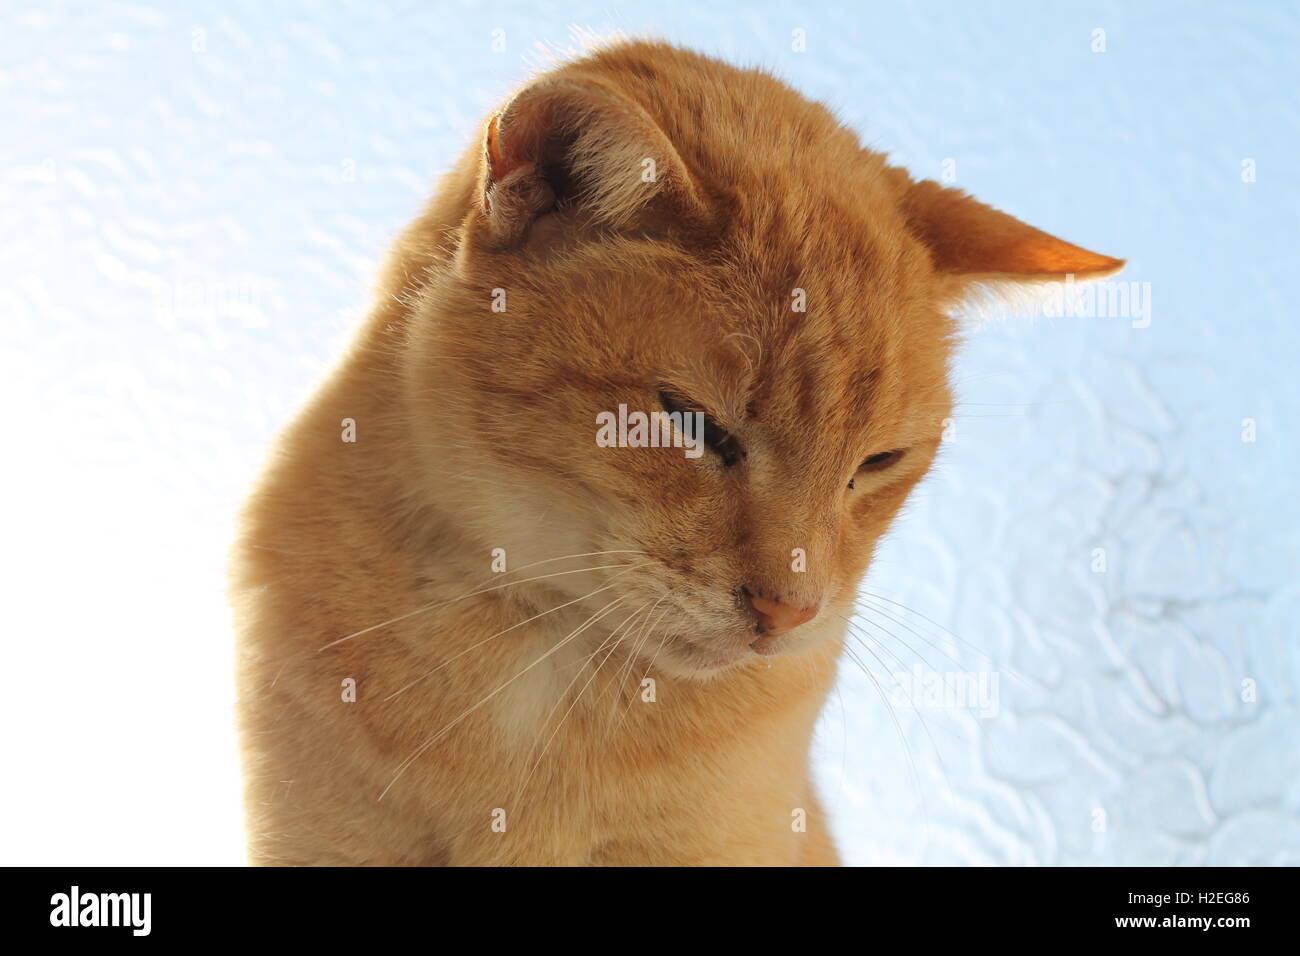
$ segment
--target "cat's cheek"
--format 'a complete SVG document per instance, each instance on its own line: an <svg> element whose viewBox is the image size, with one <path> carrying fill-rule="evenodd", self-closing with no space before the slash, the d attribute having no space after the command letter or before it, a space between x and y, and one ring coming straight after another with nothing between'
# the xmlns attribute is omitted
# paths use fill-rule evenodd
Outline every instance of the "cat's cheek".
<svg viewBox="0 0 1300 956"><path fill-rule="evenodd" d="M920 477L867 492L859 490L848 492L849 497L846 533L841 537L842 547L846 552L843 563L855 573L864 573L870 562L878 541L887 532Z"/></svg>

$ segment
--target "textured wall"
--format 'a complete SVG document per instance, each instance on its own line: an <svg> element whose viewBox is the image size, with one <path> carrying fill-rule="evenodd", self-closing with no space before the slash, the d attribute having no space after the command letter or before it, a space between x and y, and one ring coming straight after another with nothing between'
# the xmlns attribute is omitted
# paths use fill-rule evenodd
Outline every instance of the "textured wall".
<svg viewBox="0 0 1300 956"><path fill-rule="evenodd" d="M779 3L601 3L567 4L7 3L0 32L0 383L8 455L0 483L6 504L4 766L21 770L4 787L2 858L22 862L236 862L241 858L222 568L232 513L270 438L348 337L383 249L487 109L577 26L666 36L743 63L765 65L831 106L871 144L921 176L955 172L957 184L1037 225L1128 261L1150 315L1023 317L991 311L971 326L957 373L962 404L941 461L880 553L859 621L870 678L849 665L823 722L816 758L849 861L917 863L1300 863L1300 737L1296 485L1297 114L1293 90L1298 17L1283 4L847 4L804 11ZM980 705L930 706L903 691L951 671L998 692Z"/></svg>

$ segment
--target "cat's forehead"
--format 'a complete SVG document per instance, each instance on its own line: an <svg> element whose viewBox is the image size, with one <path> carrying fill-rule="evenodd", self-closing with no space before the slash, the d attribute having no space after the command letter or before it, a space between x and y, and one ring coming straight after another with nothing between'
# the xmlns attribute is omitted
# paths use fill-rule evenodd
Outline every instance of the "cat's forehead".
<svg viewBox="0 0 1300 956"><path fill-rule="evenodd" d="M754 391L781 392L806 410L834 397L842 386L847 395L888 384L896 375L903 374L913 353L932 346L944 319L934 306L928 263L912 241L886 234L899 226L892 222L873 225L864 217L827 215L821 234L805 228L783 234L776 230L759 231L738 239L727 283L731 284L733 301L746 296L750 307L735 315L736 329L764 343Z"/></svg>
<svg viewBox="0 0 1300 956"><path fill-rule="evenodd" d="M924 285L924 269L914 276L899 262L880 261L869 243L845 243L835 255L813 255L811 249L787 249L783 255L770 243L760 256L752 252L696 277L702 285L699 310L683 312L673 324L682 333L672 338L676 361L670 367L685 388L704 405L729 421L758 421L796 446L815 428L822 442L836 434L851 443L882 423L895 424L941 396L945 380L948 319L931 302Z"/></svg>

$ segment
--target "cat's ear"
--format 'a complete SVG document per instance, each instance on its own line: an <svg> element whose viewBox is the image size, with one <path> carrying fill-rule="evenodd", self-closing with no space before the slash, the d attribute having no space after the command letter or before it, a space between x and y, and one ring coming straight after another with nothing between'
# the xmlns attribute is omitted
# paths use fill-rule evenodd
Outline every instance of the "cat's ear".
<svg viewBox="0 0 1300 956"><path fill-rule="evenodd" d="M679 154L645 109L626 97L592 80L565 78L544 79L523 90L488 121L484 136L480 201L493 241L505 245L519 241L534 220L556 207L577 207L597 222L620 228L632 222L654 200L665 202L687 215L700 209L698 194Z"/></svg>
<svg viewBox="0 0 1300 956"><path fill-rule="evenodd" d="M902 210L911 229L929 249L936 268L944 274L977 281L1061 279L1070 274L1081 280L1103 278L1121 270L1125 261L1086 250L1037 229L970 197L965 192L930 181L910 182L903 195Z"/></svg>

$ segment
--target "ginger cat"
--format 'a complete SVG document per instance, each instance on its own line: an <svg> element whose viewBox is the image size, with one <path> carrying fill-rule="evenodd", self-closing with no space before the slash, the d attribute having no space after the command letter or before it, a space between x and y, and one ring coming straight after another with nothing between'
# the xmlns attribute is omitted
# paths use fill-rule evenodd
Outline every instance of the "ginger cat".
<svg viewBox="0 0 1300 956"><path fill-rule="evenodd" d="M390 255L373 309L345 358L282 438L243 515L233 577L250 857L257 864L552 865L827 865L838 859L808 774L810 735L836 671L847 616L878 539L933 460L950 403L947 370L955 328L947 314L977 282L1106 276L1123 264L1053 238L958 192L890 168L826 111L767 75L650 41L615 44L535 79L495 114ZM635 427L614 444L598 441L599 416L679 415L652 446Z"/></svg>

